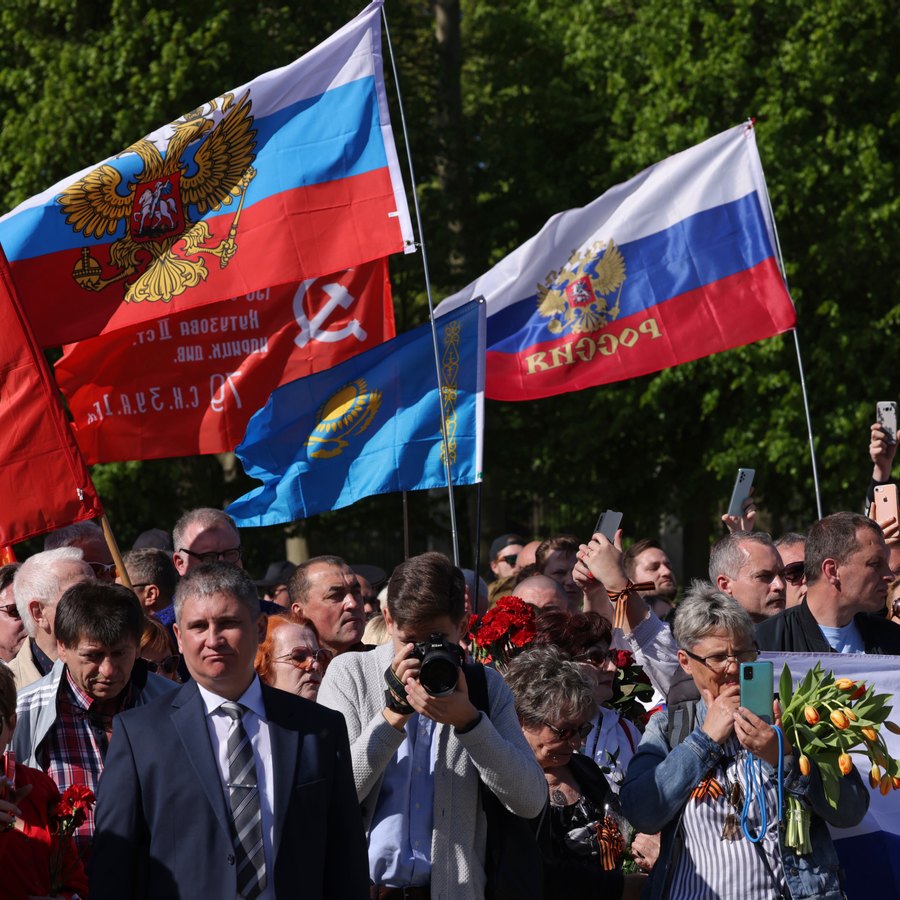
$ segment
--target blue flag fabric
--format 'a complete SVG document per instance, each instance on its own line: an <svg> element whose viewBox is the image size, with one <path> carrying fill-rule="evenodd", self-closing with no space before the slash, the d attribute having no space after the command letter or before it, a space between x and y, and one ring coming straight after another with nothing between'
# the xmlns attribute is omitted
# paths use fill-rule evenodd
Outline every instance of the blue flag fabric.
<svg viewBox="0 0 900 900"><path fill-rule="evenodd" d="M431 327L428 323L327 370L286 384L274 391L265 406L250 419L244 439L235 451L248 475L264 483L231 504L227 510L240 527L279 524L344 507L373 494L447 486L441 431L441 412ZM481 480L486 319L484 303L478 298L436 319L452 480L454 484L470 484Z"/></svg>

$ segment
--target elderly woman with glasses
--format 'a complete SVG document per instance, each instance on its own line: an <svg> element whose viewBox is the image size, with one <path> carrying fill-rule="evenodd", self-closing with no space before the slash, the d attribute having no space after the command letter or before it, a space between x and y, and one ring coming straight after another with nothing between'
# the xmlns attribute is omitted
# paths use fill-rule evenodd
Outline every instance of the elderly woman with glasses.
<svg viewBox="0 0 900 900"><path fill-rule="evenodd" d="M316 630L312 622L301 615L295 614L290 618L275 614L269 617L264 640L260 643L255 660L255 668L262 681L275 688L296 694L312 701L316 700L324 671L331 659L331 652L320 647Z"/></svg>
<svg viewBox="0 0 900 900"><path fill-rule="evenodd" d="M505 676L512 692L522 731L544 772L548 787L549 807L535 824L544 868L544 891L546 900L578 898L637 898L645 875L622 876L621 867L621 843L617 801L598 766L591 759L576 752L591 729L596 709L594 686L578 664L571 662L554 647L534 647L514 658Z"/></svg>
<svg viewBox="0 0 900 900"><path fill-rule="evenodd" d="M641 737L640 730L609 707L618 665L619 651L610 649L611 629L609 622L597 612L569 613L559 609L549 608L538 611L536 616L534 646L554 646L582 667L582 671L592 685L597 710L590 722L592 727L586 739L583 751L601 767L612 789L617 793L629 761L634 754Z"/></svg>
<svg viewBox="0 0 900 900"><path fill-rule="evenodd" d="M702 699L683 701L652 717L619 793L624 813L636 829L662 832L662 847L647 897L673 900L793 898L843 898L838 862L826 823L845 828L860 822L868 806L868 794L856 770L842 779L838 809L829 807L816 769L803 777L791 747L784 741L784 789L812 808L811 853L801 856L785 846L777 818L777 775L779 745L775 728L740 705L739 664L754 661L758 653L753 640L753 625L747 612L730 597L708 584L696 582L678 607L674 630L680 666L693 680ZM742 811L749 789L744 765L749 753L761 760L763 796L767 812L767 828L762 834L760 801L751 803L746 823L749 833L762 839L753 844L742 830ZM778 721L778 706L773 702L773 718Z"/></svg>

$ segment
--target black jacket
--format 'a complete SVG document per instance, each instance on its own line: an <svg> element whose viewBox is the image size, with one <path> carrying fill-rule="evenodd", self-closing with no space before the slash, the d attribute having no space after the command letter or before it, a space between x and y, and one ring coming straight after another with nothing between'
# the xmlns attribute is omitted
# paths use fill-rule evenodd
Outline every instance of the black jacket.
<svg viewBox="0 0 900 900"><path fill-rule="evenodd" d="M804 599L800 605L789 608L757 625L755 632L756 641L760 649L766 651L828 653L833 652ZM863 639L866 653L890 655L900 655L900 626L876 614L862 612L853 617Z"/></svg>

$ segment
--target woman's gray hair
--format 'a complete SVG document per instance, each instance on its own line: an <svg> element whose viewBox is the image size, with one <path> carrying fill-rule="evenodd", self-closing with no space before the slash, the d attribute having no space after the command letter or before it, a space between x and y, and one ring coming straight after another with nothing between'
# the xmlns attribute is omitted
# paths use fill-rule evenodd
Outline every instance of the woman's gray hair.
<svg viewBox="0 0 900 900"><path fill-rule="evenodd" d="M572 720L589 721L597 711L597 704L594 698L593 687L579 665L571 661L555 647L534 647L517 656L510 664L505 677L513 696L518 717L523 724L534 726L546 721Z"/></svg>
<svg viewBox="0 0 900 900"><path fill-rule="evenodd" d="M676 644L679 648L690 649L711 632L723 630L735 639L746 639L747 644L753 643L754 625L748 613L731 596L720 591L713 585L707 582L695 580L677 607L673 631Z"/></svg>

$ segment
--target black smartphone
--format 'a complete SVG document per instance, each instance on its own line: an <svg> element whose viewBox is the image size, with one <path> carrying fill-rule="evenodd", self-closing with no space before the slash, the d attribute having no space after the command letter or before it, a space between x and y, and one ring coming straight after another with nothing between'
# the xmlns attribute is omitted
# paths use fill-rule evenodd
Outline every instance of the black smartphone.
<svg viewBox="0 0 900 900"><path fill-rule="evenodd" d="M602 533L611 543L613 542L617 531L620 527L623 516L622 512L615 511L608 509L598 517L593 533Z"/></svg>

